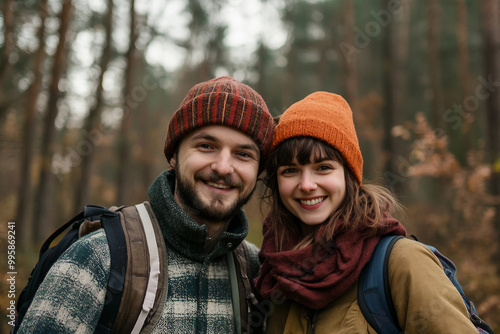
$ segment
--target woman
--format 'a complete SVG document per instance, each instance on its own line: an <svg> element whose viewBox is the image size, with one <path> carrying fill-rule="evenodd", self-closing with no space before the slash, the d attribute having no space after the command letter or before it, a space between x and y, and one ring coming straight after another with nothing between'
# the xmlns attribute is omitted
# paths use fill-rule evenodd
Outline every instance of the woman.
<svg viewBox="0 0 500 334"><path fill-rule="evenodd" d="M357 284L360 273L370 257L381 236L389 234L406 235L404 227L390 215L400 206L388 190L379 186L364 184L362 178L363 163L349 105L341 96L325 92L316 92L291 106L281 117L274 133L273 150L266 167L266 179L270 193L271 209L264 223L264 239L260 255L262 266L255 283L261 295L271 302L267 328L267 333L376 333L363 316L357 301ZM395 244L390 257L388 270L390 287L400 328L406 333L477 333L469 318L461 296L447 278L437 258L425 246L404 237Z"/></svg>

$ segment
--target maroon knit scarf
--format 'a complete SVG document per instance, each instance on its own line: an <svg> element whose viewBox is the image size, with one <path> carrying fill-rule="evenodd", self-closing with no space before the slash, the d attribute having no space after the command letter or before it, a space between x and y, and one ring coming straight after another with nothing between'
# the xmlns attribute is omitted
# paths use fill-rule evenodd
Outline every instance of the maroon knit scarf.
<svg viewBox="0 0 500 334"><path fill-rule="evenodd" d="M384 222L384 227L379 229L376 236L371 236L369 231L361 232L355 232L349 231L335 237L334 241L313 244L301 249L280 252L276 252L274 236L267 217L264 223L264 238L262 248L259 254L262 265L258 276L255 280L255 284L262 297L278 303L283 297L297 302L309 308L316 309L321 309L340 296L356 282L364 265L368 262L373 251L381 236L387 234L406 235L405 229L398 221L391 217L387 217ZM320 227L316 233L320 236L324 227Z"/></svg>

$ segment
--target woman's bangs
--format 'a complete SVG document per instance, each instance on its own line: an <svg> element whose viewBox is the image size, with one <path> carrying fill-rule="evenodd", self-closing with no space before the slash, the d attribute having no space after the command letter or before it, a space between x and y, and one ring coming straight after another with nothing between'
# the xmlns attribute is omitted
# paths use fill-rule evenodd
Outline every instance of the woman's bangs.
<svg viewBox="0 0 500 334"><path fill-rule="evenodd" d="M336 161L343 164L343 160L338 151L328 144L320 140L310 137L297 137L286 140L279 146L277 158L278 166L289 165L296 163L302 165L306 165L318 161L329 159Z"/></svg>

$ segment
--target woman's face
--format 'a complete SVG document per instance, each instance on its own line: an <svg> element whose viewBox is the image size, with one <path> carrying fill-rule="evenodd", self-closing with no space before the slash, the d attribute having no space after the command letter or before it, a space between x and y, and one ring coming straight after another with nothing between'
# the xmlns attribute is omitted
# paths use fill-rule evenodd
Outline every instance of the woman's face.
<svg viewBox="0 0 500 334"><path fill-rule="evenodd" d="M279 166L277 170L277 178L279 194L284 206L304 224L303 231L308 229L313 228L322 223L334 212L338 209L344 199L346 192L346 185L345 181L344 168L342 164L327 157L317 159L313 159L310 163L303 165L299 164L295 158L291 164Z"/></svg>

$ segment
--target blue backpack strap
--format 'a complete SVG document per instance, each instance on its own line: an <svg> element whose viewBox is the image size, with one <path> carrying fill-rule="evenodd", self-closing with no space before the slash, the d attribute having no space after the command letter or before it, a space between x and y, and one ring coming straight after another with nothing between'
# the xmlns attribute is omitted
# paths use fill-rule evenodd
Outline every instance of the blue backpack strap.
<svg viewBox="0 0 500 334"><path fill-rule="evenodd" d="M363 269L358 284L358 302L361 310L366 320L378 333L383 334L402 333L398 324L397 317L392 299L387 275L388 271L388 261L393 245L403 236L384 236L380 240L373 253L370 261ZM467 308L471 322L474 324L478 332L482 334L492 334L494 333L490 326L479 317L473 303L466 297L462 288L456 278L456 267L453 262L439 252L435 247L421 243L433 252L441 263L446 275L460 294ZM418 242L417 237L411 236Z"/></svg>
<svg viewBox="0 0 500 334"><path fill-rule="evenodd" d="M473 303L465 294L461 286L456 277L457 268L454 263L433 246L426 244L421 243L434 253L440 262L443 267L445 273L448 278L452 283L460 294L463 300L468 312L470 320L475 326L479 333L490 334L494 334L492 328L480 318L477 312ZM415 236L414 239L418 241Z"/></svg>
<svg viewBox="0 0 500 334"><path fill-rule="evenodd" d="M380 334L394 334L402 332L399 326L394 306L392 300L390 288L387 275L388 271L388 263L391 250L394 244L404 236L389 235L381 238L374 251L370 260L363 269L358 282L358 303L363 314L368 323Z"/></svg>

